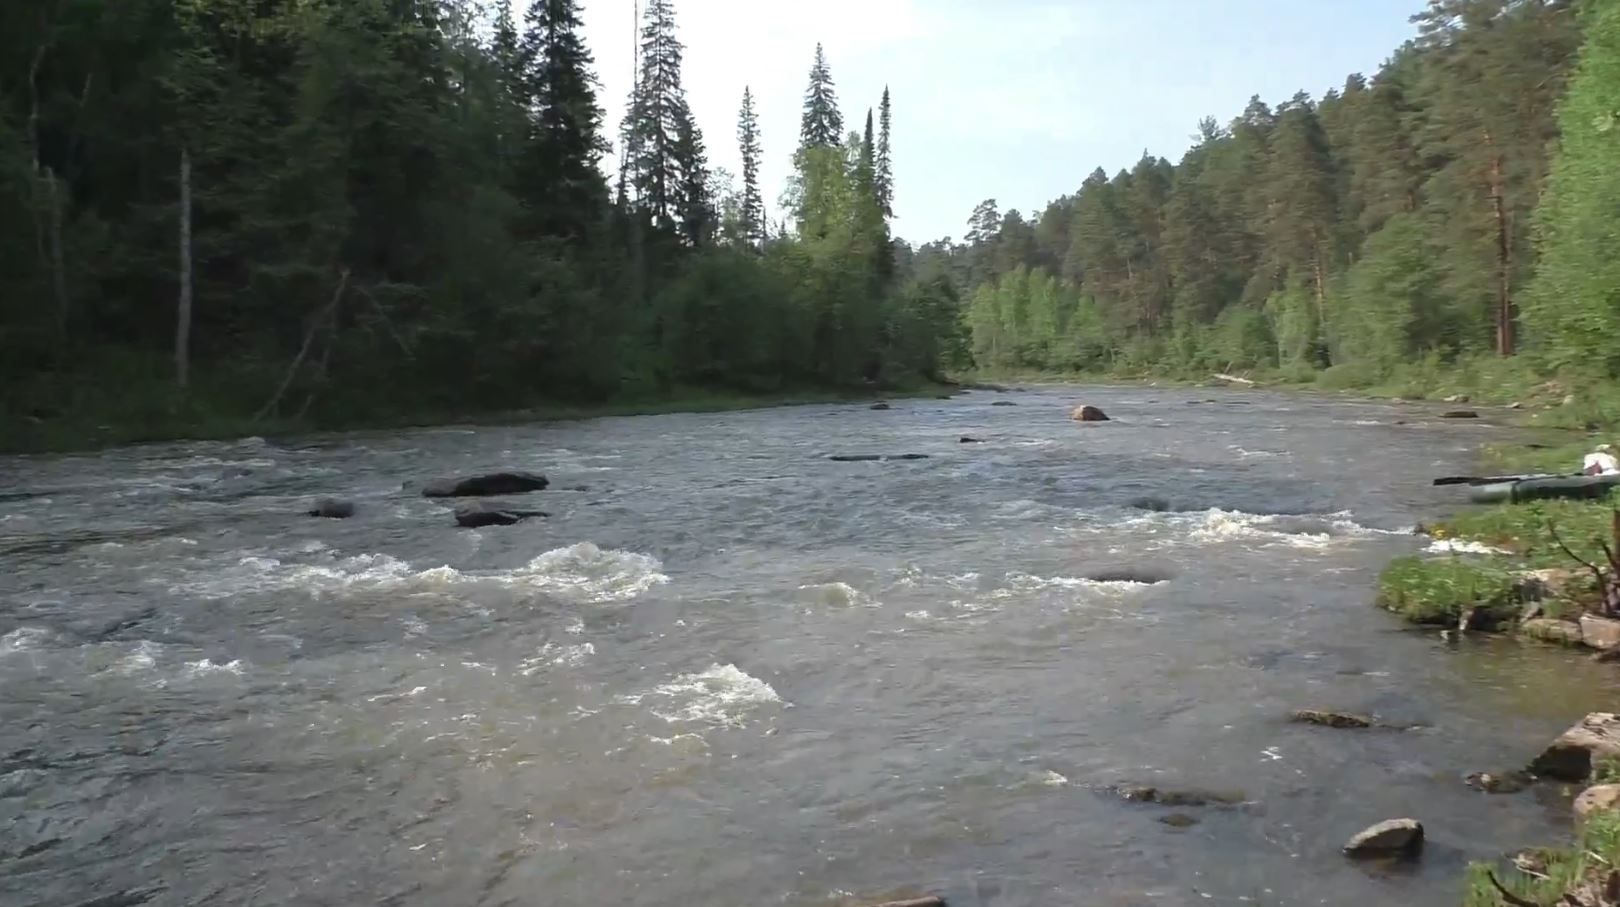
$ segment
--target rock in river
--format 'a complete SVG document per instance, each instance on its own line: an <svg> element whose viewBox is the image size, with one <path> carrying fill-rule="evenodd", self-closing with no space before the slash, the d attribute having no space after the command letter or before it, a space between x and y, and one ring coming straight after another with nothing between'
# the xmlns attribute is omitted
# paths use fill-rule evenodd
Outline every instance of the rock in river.
<svg viewBox="0 0 1620 907"><path fill-rule="evenodd" d="M1018 404L1012 401L995 401L990 404L993 407L1016 407Z"/></svg>
<svg viewBox="0 0 1620 907"><path fill-rule="evenodd" d="M1583 614L1579 621L1580 641L1589 647L1603 651L1620 648L1620 621L1604 618L1589 614Z"/></svg>
<svg viewBox="0 0 1620 907"><path fill-rule="evenodd" d="M356 509L353 502L329 498L317 500L307 512L308 516L337 519L344 519L353 516Z"/></svg>
<svg viewBox="0 0 1620 907"><path fill-rule="evenodd" d="M1343 851L1351 857L1414 856L1421 850L1424 838L1424 831L1420 822L1409 818L1386 820L1370 827L1351 838L1344 846Z"/></svg>
<svg viewBox="0 0 1620 907"><path fill-rule="evenodd" d="M1092 422L1111 421L1109 417L1098 407L1090 405L1082 405L1071 412L1071 420L1085 422Z"/></svg>
<svg viewBox="0 0 1620 907"><path fill-rule="evenodd" d="M1504 773L1476 772L1465 776L1465 783L1477 790L1492 794L1509 794L1521 791L1531 782L1529 776L1522 772L1513 771Z"/></svg>
<svg viewBox="0 0 1620 907"><path fill-rule="evenodd" d="M1370 717L1352 713L1309 709L1301 709L1293 712L1290 717L1292 722L1311 724L1340 729L1362 729L1372 727L1374 722Z"/></svg>
<svg viewBox="0 0 1620 907"><path fill-rule="evenodd" d="M429 482L423 489L423 495L431 498L485 496L526 493L545 489L549 484L547 477L524 472L498 472L485 475L462 478L443 478Z"/></svg>
<svg viewBox="0 0 1620 907"><path fill-rule="evenodd" d="M1453 410L1442 413L1442 418L1447 419L1475 419L1479 418L1479 414L1475 411L1471 410Z"/></svg>
<svg viewBox="0 0 1620 907"><path fill-rule="evenodd" d="M875 411L886 411L892 408L890 404L885 402L878 402L870 405L869 409Z"/></svg>
<svg viewBox="0 0 1620 907"><path fill-rule="evenodd" d="M480 528L490 526L505 526L512 525L532 517L545 517L549 515L541 511L517 509L508 504L497 502L490 502L485 504L461 507L455 509L455 518L458 525L467 528Z"/></svg>
<svg viewBox="0 0 1620 907"><path fill-rule="evenodd" d="M1613 713L1591 713L1556 739L1546 750L1531 763L1528 770L1534 775L1565 781L1583 781L1587 779L1595 762L1608 758L1620 758L1620 717Z"/></svg>
<svg viewBox="0 0 1620 907"><path fill-rule="evenodd" d="M916 460L929 459L929 454L911 454L884 455L874 454L830 455L827 459L837 462L871 462L897 460Z"/></svg>

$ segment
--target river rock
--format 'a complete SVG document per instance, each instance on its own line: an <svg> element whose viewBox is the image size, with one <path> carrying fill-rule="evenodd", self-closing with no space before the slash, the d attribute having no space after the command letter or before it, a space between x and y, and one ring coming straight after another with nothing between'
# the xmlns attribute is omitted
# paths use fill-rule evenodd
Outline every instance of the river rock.
<svg viewBox="0 0 1620 907"><path fill-rule="evenodd" d="M315 517L337 519L345 519L353 516L356 510L354 503L349 501L329 498L317 500L307 513L310 517Z"/></svg>
<svg viewBox="0 0 1620 907"><path fill-rule="evenodd" d="M1613 713L1591 713L1556 739L1548 748L1531 763L1528 770L1534 775L1565 781L1583 781L1589 778L1594 762L1608 758L1620 758L1620 717Z"/></svg>
<svg viewBox="0 0 1620 907"><path fill-rule="evenodd" d="M1469 396L1465 394L1455 394L1444 398L1442 402L1453 404L1466 404L1471 402Z"/></svg>
<svg viewBox="0 0 1620 907"><path fill-rule="evenodd" d="M489 502L484 504L457 508L454 515L458 525L465 528L479 528L491 526L509 526L533 517L545 517L549 515L541 511L517 509L508 504L497 502Z"/></svg>
<svg viewBox="0 0 1620 907"><path fill-rule="evenodd" d="M499 472L485 475L463 478L444 478L431 481L423 488L423 496L431 498L485 496L526 493L545 489L549 484L547 477L524 472Z"/></svg>
<svg viewBox="0 0 1620 907"><path fill-rule="evenodd" d="M1160 817L1156 820L1175 829L1184 829L1192 826L1198 824L1200 820L1196 817L1185 813L1171 813Z"/></svg>
<svg viewBox="0 0 1620 907"><path fill-rule="evenodd" d="M1091 422L1111 421L1109 417L1098 407L1090 405L1083 405L1072 411L1071 416L1072 421Z"/></svg>
<svg viewBox="0 0 1620 907"><path fill-rule="evenodd" d="M1620 647L1620 621L1584 613L1579 621L1580 641L1587 646L1602 651L1609 651Z"/></svg>
<svg viewBox="0 0 1620 907"><path fill-rule="evenodd" d="M1309 709L1301 709L1293 712L1290 717L1292 722L1311 724L1340 729L1362 729L1372 727L1374 723L1371 717L1351 713Z"/></svg>
<svg viewBox="0 0 1620 907"><path fill-rule="evenodd" d="M1575 622L1546 618L1535 618L1524 622L1520 625L1519 632L1526 636L1546 642L1573 646L1581 644L1583 635L1581 626Z"/></svg>
<svg viewBox="0 0 1620 907"><path fill-rule="evenodd" d="M1576 826L1580 827L1595 813L1620 808L1620 785L1612 784L1603 784L1590 787L1580 793L1572 804Z"/></svg>
<svg viewBox="0 0 1620 907"><path fill-rule="evenodd" d="M1472 410L1452 410L1442 413L1441 417L1445 419L1476 419L1480 417L1477 412Z"/></svg>
<svg viewBox="0 0 1620 907"><path fill-rule="evenodd" d="M885 402L879 402L871 405L868 409L875 411L886 411L892 409L891 405Z"/></svg>
<svg viewBox="0 0 1620 907"><path fill-rule="evenodd" d="M958 442L962 444L976 444L987 443L982 439L976 438L969 436L962 436Z"/></svg>
<svg viewBox="0 0 1620 907"><path fill-rule="evenodd" d="M911 453L913 454L884 455L876 454L830 455L827 459L837 462L872 462L898 460L907 461L928 459L929 455Z"/></svg>
<svg viewBox="0 0 1620 907"><path fill-rule="evenodd" d="M1531 779L1526 773L1514 771L1501 773L1477 772L1465 776L1465 783L1472 788L1491 794L1507 794L1520 792L1528 785Z"/></svg>
<svg viewBox="0 0 1620 907"><path fill-rule="evenodd" d="M1003 401L999 400L991 403L991 407L1016 407L1018 404L1012 401Z"/></svg>
<svg viewBox="0 0 1620 907"><path fill-rule="evenodd" d="M1152 803L1166 806L1195 807L1212 805L1231 806L1245 802L1245 795L1238 791L1217 791L1197 789L1167 789L1150 786L1132 785L1117 788L1118 794L1126 801Z"/></svg>
<svg viewBox="0 0 1620 907"><path fill-rule="evenodd" d="M1424 838L1424 831L1421 823L1409 817L1384 821L1368 828L1353 837L1342 848L1346 854L1353 857L1388 856L1414 856L1421 850Z"/></svg>

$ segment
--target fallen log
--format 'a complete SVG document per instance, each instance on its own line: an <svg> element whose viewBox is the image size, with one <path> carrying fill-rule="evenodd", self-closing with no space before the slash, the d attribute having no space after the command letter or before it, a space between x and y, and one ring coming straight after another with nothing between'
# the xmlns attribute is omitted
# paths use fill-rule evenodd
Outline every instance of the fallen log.
<svg viewBox="0 0 1620 907"><path fill-rule="evenodd" d="M1246 386L1253 386L1257 383L1253 380L1224 373L1217 373L1212 375L1213 379Z"/></svg>

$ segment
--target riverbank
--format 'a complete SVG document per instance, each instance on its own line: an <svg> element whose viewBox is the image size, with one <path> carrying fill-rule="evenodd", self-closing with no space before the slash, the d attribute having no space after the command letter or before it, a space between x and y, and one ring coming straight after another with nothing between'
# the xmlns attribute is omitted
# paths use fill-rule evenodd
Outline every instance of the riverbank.
<svg viewBox="0 0 1620 907"><path fill-rule="evenodd" d="M1600 581L1587 563L1606 568L1615 543L1614 504L1611 500L1568 500L1467 507L1425 528L1435 542L1421 555L1397 559L1380 576L1378 604L1415 624L1444 628L1446 635L1478 631L1515 634L1529 645L1552 645L1591 651L1594 659L1609 661L1620 648L1620 623L1603 616ZM1601 812L1577 827L1571 844L1526 851L1511 860L1471 864L1468 874L1464 907L1518 907L1553 903L1564 896L1595 897L1620 861L1620 812ZM1525 413L1519 422L1527 437L1488 446L1481 451L1482 473L1577 472L1583 456L1599 443L1615 443L1620 427L1605 406L1614 390L1606 388ZM1595 769L1591 784L1612 780L1613 767ZM1615 901L1580 899L1566 902L1601 907Z"/></svg>
<svg viewBox="0 0 1620 907"><path fill-rule="evenodd" d="M256 419L250 416L225 412L202 403L154 408L139 412L106 411L58 416L25 415L8 418L0 435L0 454L67 453L149 442L189 440L200 441L225 440L253 436L287 437L326 431L358 431L415 428L443 425L496 425L554 422L621 416L722 412L790 406L869 403L882 400L940 396L993 387L969 381L938 382L918 380L886 386L834 389L810 389L754 393L686 387L656 396L638 396L592 403L560 402L482 411L455 410L381 411L361 414L339 423L329 418L308 417Z"/></svg>

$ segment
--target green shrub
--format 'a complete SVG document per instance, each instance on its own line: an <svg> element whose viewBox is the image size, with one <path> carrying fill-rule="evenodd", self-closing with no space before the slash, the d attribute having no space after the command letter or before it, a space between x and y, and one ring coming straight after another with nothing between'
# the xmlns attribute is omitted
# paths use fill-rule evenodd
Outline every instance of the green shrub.
<svg viewBox="0 0 1620 907"><path fill-rule="evenodd" d="M1413 556L1394 560L1379 578L1378 606L1396 613L1413 623L1425 625L1455 625L1463 613L1470 609L1482 609L1482 623L1488 626L1511 620L1516 614L1518 601L1513 573L1499 565L1455 558L1429 559Z"/></svg>

